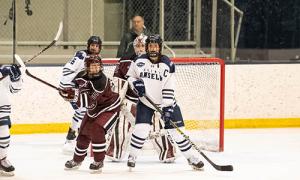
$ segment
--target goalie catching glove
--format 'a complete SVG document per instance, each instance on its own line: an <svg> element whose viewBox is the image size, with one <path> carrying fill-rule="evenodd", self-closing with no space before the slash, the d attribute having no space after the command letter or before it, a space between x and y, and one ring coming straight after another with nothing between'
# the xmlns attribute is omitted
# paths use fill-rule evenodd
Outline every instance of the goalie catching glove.
<svg viewBox="0 0 300 180"><path fill-rule="evenodd" d="M167 106L169 107L163 107L162 110L163 111L162 118L164 120L165 124L165 128L170 127L174 127L171 125L171 121L175 120L174 119L174 108L171 106Z"/></svg>
<svg viewBox="0 0 300 180"><path fill-rule="evenodd" d="M75 88L63 88L65 89L60 89L59 92L60 96L63 97L64 100L71 102L76 102L78 98L79 92L79 90Z"/></svg>

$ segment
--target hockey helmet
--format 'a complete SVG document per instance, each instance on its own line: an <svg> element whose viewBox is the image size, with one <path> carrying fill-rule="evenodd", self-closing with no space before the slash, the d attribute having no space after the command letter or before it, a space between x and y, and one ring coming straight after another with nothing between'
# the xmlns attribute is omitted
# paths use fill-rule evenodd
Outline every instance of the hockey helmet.
<svg viewBox="0 0 300 180"><path fill-rule="evenodd" d="M103 70L103 64L100 56L96 55L90 55L85 58L85 67L89 77L95 77L100 76ZM99 69L92 67L90 66L93 64L97 64L99 65Z"/></svg>
<svg viewBox="0 0 300 180"><path fill-rule="evenodd" d="M138 36L137 36L134 41L133 44L136 55L139 56L143 54L145 54L145 47L147 36L143 34L142 34Z"/></svg>
<svg viewBox="0 0 300 180"><path fill-rule="evenodd" d="M155 58L161 55L162 47L163 40L162 39L160 36L161 35L155 34L153 35L148 36L148 38L146 40L146 52L149 57ZM150 52L148 48L150 43L157 43L159 46L159 51L157 52L151 51Z"/></svg>

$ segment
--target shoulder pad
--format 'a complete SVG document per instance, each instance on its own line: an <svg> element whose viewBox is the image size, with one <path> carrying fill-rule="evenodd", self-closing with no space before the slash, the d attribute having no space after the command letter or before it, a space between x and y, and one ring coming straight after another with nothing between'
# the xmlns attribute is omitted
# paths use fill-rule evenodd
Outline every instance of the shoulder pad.
<svg viewBox="0 0 300 180"><path fill-rule="evenodd" d="M82 51L77 51L75 55L75 57L77 57L79 59L83 60L86 56L86 52Z"/></svg>
<svg viewBox="0 0 300 180"><path fill-rule="evenodd" d="M167 65L170 69L170 73L174 73L175 71L175 65L167 56L163 55L161 57L161 63L163 63Z"/></svg>

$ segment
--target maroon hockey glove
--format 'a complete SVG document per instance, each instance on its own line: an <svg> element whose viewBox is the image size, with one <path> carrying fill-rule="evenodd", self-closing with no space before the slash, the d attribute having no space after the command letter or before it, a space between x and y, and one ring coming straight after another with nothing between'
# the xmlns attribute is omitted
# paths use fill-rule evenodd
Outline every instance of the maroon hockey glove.
<svg viewBox="0 0 300 180"><path fill-rule="evenodd" d="M59 92L60 96L64 98L64 100L71 102L76 102L78 97L78 89L72 88L63 88L65 89L60 89Z"/></svg>

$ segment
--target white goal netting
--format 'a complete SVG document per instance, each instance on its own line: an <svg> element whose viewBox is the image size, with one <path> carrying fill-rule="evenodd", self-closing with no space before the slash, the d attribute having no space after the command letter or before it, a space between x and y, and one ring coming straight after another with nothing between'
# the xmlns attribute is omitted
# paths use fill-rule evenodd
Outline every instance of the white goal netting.
<svg viewBox="0 0 300 180"><path fill-rule="evenodd" d="M177 83L175 93L176 100L181 109L185 123L186 129L186 134L189 135L191 140L203 149L213 151L223 151L224 142L223 144L224 116L224 64L222 60L214 58L174 58L173 61L176 65L176 81ZM105 72L108 76L112 76L117 60L104 60L105 68Z"/></svg>

